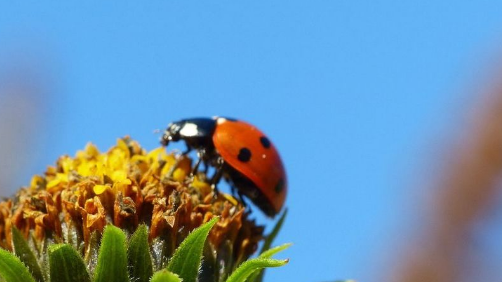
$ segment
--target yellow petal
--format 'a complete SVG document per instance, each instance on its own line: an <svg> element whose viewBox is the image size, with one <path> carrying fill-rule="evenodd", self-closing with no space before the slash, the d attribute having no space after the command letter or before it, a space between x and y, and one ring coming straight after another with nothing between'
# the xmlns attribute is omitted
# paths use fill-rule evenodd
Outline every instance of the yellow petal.
<svg viewBox="0 0 502 282"><path fill-rule="evenodd" d="M186 171L181 168L178 168L174 171L173 176L173 177L176 181L181 182L184 180L187 174Z"/></svg>
<svg viewBox="0 0 502 282"><path fill-rule="evenodd" d="M142 155L134 155L131 159L131 163L135 164L141 171L143 173L145 173L149 168L149 164L148 159L146 156Z"/></svg>
<svg viewBox="0 0 502 282"><path fill-rule="evenodd" d="M42 176L38 175L34 175L31 180L30 183L30 187L34 189L39 187L40 184L44 182L44 178Z"/></svg>
<svg viewBox="0 0 502 282"><path fill-rule="evenodd" d="M206 182L200 180L198 176L195 176L193 182L192 181L192 186L193 186L204 193L207 194L209 193L211 189L210 185Z"/></svg>
<svg viewBox="0 0 502 282"><path fill-rule="evenodd" d="M158 160L158 159L163 157L163 155L167 155L164 147L159 147L153 150L148 153L147 157L153 161Z"/></svg>
<svg viewBox="0 0 502 282"><path fill-rule="evenodd" d="M99 195L103 193L107 190L109 186L108 185L104 185L98 184L93 187L94 194Z"/></svg>
<svg viewBox="0 0 502 282"><path fill-rule="evenodd" d="M97 175L97 166L95 161L86 161L84 162L78 166L77 171L79 175L86 176Z"/></svg>
<svg viewBox="0 0 502 282"><path fill-rule="evenodd" d="M223 197L233 204L234 205L238 205L238 203L237 199L232 196L229 194L225 193L221 193Z"/></svg>
<svg viewBox="0 0 502 282"><path fill-rule="evenodd" d="M125 171L121 170L116 170L118 171L113 171L112 176L111 174L111 179L115 182L119 182L123 180L127 179L127 175Z"/></svg>
<svg viewBox="0 0 502 282"><path fill-rule="evenodd" d="M81 150L80 150L75 154L75 158L79 160L85 160L87 155L85 151Z"/></svg>
<svg viewBox="0 0 502 282"><path fill-rule="evenodd" d="M86 146L85 148L85 152L86 152L88 158L93 158L99 155L99 151L97 147L92 143L89 142Z"/></svg>
<svg viewBox="0 0 502 282"><path fill-rule="evenodd" d="M123 152L128 159L130 158L130 155L129 148L124 140L124 139L119 138L121 139L117 139L117 148Z"/></svg>
<svg viewBox="0 0 502 282"><path fill-rule="evenodd" d="M72 170L74 166L73 163L74 161L69 156L65 156L61 158L60 162L64 172L67 173L71 170Z"/></svg>
<svg viewBox="0 0 502 282"><path fill-rule="evenodd" d="M55 178L47 183L47 191L52 193L62 189L63 187L64 186L59 184L63 184L68 183L68 175L66 174L61 173L57 173Z"/></svg>

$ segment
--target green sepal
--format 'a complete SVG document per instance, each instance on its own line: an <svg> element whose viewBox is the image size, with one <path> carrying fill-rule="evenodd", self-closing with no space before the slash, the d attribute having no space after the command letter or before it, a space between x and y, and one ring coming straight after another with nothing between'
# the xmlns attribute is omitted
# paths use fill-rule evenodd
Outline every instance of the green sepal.
<svg viewBox="0 0 502 282"><path fill-rule="evenodd" d="M263 245L261 249L260 254L262 254L266 251L269 250L274 240L281 229L286 217L288 209L285 209L279 220L277 222L272 231L269 235L267 235ZM249 277L249 281L260 282L262 282L264 276L265 270L263 269L264 270L259 270L255 272Z"/></svg>
<svg viewBox="0 0 502 282"><path fill-rule="evenodd" d="M279 252L291 246L291 244L285 244L266 251L256 258L248 260L241 264L230 276L225 282L238 282L245 281L249 278L256 272L261 270L267 267L277 267L285 265L289 261L288 259L284 260L271 259L270 257Z"/></svg>
<svg viewBox="0 0 502 282"><path fill-rule="evenodd" d="M89 273L94 274L97 266L97 259L99 255L100 240L102 236L101 235L98 231L93 231L90 236L89 241L88 239L88 244L85 248L84 254L83 258L85 263L87 266Z"/></svg>
<svg viewBox="0 0 502 282"><path fill-rule="evenodd" d="M105 228L98 257L98 261L94 276L94 282L124 282L129 281L127 265L126 242L126 236L122 230L112 225L107 225Z"/></svg>
<svg viewBox="0 0 502 282"><path fill-rule="evenodd" d="M19 258L12 253L0 248L0 275L5 281L12 282L35 282L34 278L30 273L28 268L23 264Z"/></svg>
<svg viewBox="0 0 502 282"><path fill-rule="evenodd" d="M36 257L25 238L14 225L12 228L12 238L14 253L24 264L28 268L34 279L38 282L43 282L44 278L39 264Z"/></svg>
<svg viewBox="0 0 502 282"><path fill-rule="evenodd" d="M150 249L148 241L148 236L147 229L146 225L141 224L137 229L130 239L128 249L128 260L129 270L130 276L133 281L142 282L148 282L152 276L153 272L152 259L150 253Z"/></svg>
<svg viewBox="0 0 502 282"><path fill-rule="evenodd" d="M175 274L164 269L165 270L161 270L155 273L151 279L150 282L182 282L182 280Z"/></svg>
<svg viewBox="0 0 502 282"><path fill-rule="evenodd" d="M48 250L49 254L50 276L50 282L90 282L91 280L84 261L78 252L69 244L57 244L49 246Z"/></svg>
<svg viewBox="0 0 502 282"><path fill-rule="evenodd" d="M267 235L263 245L260 253L262 253L268 250L271 246L274 240L278 234L282 227L284 222L287 215L288 210L286 209L285 209L279 220L277 222L272 231L269 235Z"/></svg>
<svg viewBox="0 0 502 282"><path fill-rule="evenodd" d="M288 248L292 245L291 243L287 243L267 250L260 255L259 258L269 258L278 253Z"/></svg>
<svg viewBox="0 0 502 282"><path fill-rule="evenodd" d="M168 264L167 269L172 272L177 274L185 282L194 282L197 280L198 272L201 262L204 245L209 232L219 219L216 217L204 224L190 233L176 250Z"/></svg>

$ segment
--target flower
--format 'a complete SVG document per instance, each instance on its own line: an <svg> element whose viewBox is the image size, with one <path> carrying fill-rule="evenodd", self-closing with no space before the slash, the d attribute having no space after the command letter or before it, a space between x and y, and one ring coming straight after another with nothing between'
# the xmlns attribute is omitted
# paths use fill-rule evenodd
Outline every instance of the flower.
<svg viewBox="0 0 502 282"><path fill-rule="evenodd" d="M96 146L90 143L73 157L63 156L58 159L55 166L48 167L44 175L33 175L29 186L21 188L14 197L0 202L0 247L13 251L12 229L16 228L30 244L39 262L47 261L46 249L49 244L63 243L71 245L83 256L89 270L95 270L100 237L106 226L112 223L130 236L142 223L147 225L154 271L165 268L170 257L183 240L196 228L218 216L219 220L209 233L200 275L209 281L218 281L227 276L241 263L252 255L263 238L263 227L256 224L240 201L229 194L219 193L215 195L207 181L207 175L201 173L191 176L192 161L187 155L168 153L163 146L148 152L128 136L118 140L116 145L102 154Z"/></svg>

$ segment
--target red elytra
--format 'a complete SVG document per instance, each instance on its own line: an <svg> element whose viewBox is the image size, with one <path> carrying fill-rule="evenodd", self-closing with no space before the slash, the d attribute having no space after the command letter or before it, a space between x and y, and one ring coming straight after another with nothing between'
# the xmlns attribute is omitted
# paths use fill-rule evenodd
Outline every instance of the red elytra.
<svg viewBox="0 0 502 282"><path fill-rule="evenodd" d="M285 201L287 190L287 182L286 173L283 164L276 148L268 139L265 134L251 124L241 121L232 121L222 118L218 118L216 128L212 138L216 150L227 163L236 170L251 180L271 204L276 214L282 209ZM243 148L249 149L251 155L248 161L239 160L238 156Z"/></svg>

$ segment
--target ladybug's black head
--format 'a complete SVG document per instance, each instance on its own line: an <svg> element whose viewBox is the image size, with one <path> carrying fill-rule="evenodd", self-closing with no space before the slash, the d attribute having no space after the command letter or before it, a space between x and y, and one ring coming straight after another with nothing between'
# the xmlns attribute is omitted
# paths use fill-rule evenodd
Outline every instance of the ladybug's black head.
<svg viewBox="0 0 502 282"><path fill-rule="evenodd" d="M161 143L164 147L168 145L170 141L174 141L175 142L180 140L181 138L180 132L183 126L182 122L175 122L169 124L166 130L165 130L161 139Z"/></svg>
<svg viewBox="0 0 502 282"><path fill-rule="evenodd" d="M207 118L194 118L190 119L186 119L171 123L164 132L160 142L165 146L166 146L172 141L184 140L189 148L194 149L205 148L207 149L212 147L212 136L217 122L213 119Z"/></svg>

